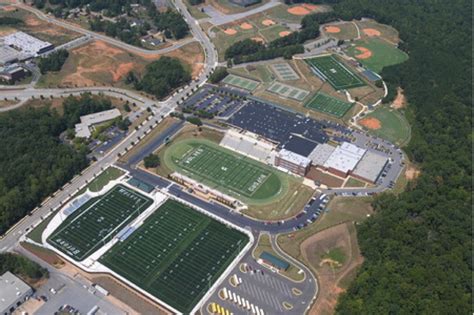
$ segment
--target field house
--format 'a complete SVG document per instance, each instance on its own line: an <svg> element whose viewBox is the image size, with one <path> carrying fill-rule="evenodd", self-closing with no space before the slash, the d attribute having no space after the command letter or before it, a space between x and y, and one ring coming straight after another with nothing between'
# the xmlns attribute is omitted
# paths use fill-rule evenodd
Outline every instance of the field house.
<svg viewBox="0 0 474 315"><path fill-rule="evenodd" d="M307 59L305 60L311 67L312 71L319 77L323 80L328 82L336 90L348 89L353 88L364 86L366 85L362 79L353 71L346 66L333 55L325 55Z"/></svg>

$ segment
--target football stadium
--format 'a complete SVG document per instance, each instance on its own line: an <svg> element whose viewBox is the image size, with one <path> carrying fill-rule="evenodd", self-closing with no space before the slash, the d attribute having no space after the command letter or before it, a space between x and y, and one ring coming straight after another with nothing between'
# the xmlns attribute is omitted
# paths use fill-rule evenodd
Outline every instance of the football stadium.
<svg viewBox="0 0 474 315"><path fill-rule="evenodd" d="M323 80L329 82L335 90L347 89L364 86L366 85L362 79L353 71L343 64L335 57L332 55L326 55L317 57L304 60L311 66L314 73Z"/></svg>
<svg viewBox="0 0 474 315"><path fill-rule="evenodd" d="M48 237L48 243L72 258L77 261L82 261L95 251L113 238L118 232L152 204L153 200L123 185L118 184L102 196L91 198L78 208L73 210L54 232Z"/></svg>
<svg viewBox="0 0 474 315"><path fill-rule="evenodd" d="M165 162L168 167L192 178L220 191L239 197L245 197L250 200L261 200L270 199L280 193L283 189L283 178L277 174L277 171L259 162L222 147L210 141L202 139L190 139L176 142L169 146L165 152Z"/></svg>
<svg viewBox="0 0 474 315"><path fill-rule="evenodd" d="M137 230L127 238L118 242L99 259L101 263L118 274L177 310L184 313L190 313L193 308L249 242L249 237L240 231L231 228L183 204L173 200L169 200L151 214Z"/></svg>

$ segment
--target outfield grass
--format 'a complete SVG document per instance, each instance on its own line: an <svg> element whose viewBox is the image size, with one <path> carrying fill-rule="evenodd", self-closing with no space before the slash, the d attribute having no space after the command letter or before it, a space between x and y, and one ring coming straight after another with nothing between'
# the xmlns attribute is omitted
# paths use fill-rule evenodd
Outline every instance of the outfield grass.
<svg viewBox="0 0 474 315"><path fill-rule="evenodd" d="M116 244L104 255L100 258L100 262L156 297L180 311L184 313L189 313L195 305L203 296L248 242L248 237L237 230L231 229L220 223L182 204L172 200L168 200L149 217L133 234L123 241Z"/></svg>
<svg viewBox="0 0 474 315"><path fill-rule="evenodd" d="M318 92L314 97L305 104L305 107L322 113L327 114L334 116L338 118L342 118L351 108L353 104L345 102L325 94L320 92Z"/></svg>
<svg viewBox="0 0 474 315"><path fill-rule="evenodd" d="M371 113L369 113L366 117L370 118L374 118L380 121L382 128L369 130L369 132L377 136L387 140L398 145L402 145L408 142L410 138L411 132L411 128L408 122L404 116L397 110L391 108L387 106L381 106Z"/></svg>
<svg viewBox="0 0 474 315"><path fill-rule="evenodd" d="M347 52L350 56L354 57L361 63L368 68L380 74L384 67L401 63L408 59L408 55L404 52L400 50L392 44L378 38L368 38L356 41L347 50ZM356 47L362 47L366 48L370 50L372 54L370 58L364 59L359 59L355 57L361 53Z"/></svg>
<svg viewBox="0 0 474 315"><path fill-rule="evenodd" d="M331 85L335 90L347 89L364 86L366 85L362 79L352 70L346 65L345 65L340 61L333 55L326 55L313 58L306 59L306 61L318 75L326 79Z"/></svg>
<svg viewBox="0 0 474 315"><path fill-rule="evenodd" d="M166 149L164 162L171 168L224 192L229 192L238 197L242 196L252 200L262 200L271 199L283 189L283 184L281 178L273 170L261 163L250 159L205 140L190 139L181 141L172 144Z"/></svg>
<svg viewBox="0 0 474 315"><path fill-rule="evenodd" d="M260 30L260 34L264 37L267 42L270 42L277 39L281 37L279 34L284 31L288 31L290 30L286 27L281 25L276 25L263 29Z"/></svg>
<svg viewBox="0 0 474 315"><path fill-rule="evenodd" d="M117 185L102 196L92 198L67 217L55 231L48 237L48 243L55 247L75 260L80 261L84 259L115 236L124 227L146 209L154 202L151 199L137 192L122 185Z"/></svg>

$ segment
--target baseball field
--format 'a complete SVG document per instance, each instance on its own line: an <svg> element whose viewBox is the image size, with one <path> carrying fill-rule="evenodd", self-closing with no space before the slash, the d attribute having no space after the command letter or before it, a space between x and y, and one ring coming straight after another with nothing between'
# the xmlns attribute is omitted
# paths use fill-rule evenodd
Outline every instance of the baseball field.
<svg viewBox="0 0 474 315"><path fill-rule="evenodd" d="M129 188L122 185L117 185L103 195L89 200L68 216L54 232L48 237L48 243L55 247L75 260L80 261L86 258L91 254L113 238L118 232L152 204L151 199Z"/></svg>
<svg viewBox="0 0 474 315"><path fill-rule="evenodd" d="M314 58L306 59L306 61L311 67L315 74L331 84L332 87L337 90L354 88L364 86L366 85L362 79L352 70L347 66L340 61L333 55L326 55L317 57Z"/></svg>
<svg viewBox="0 0 474 315"><path fill-rule="evenodd" d="M135 231L126 239L117 243L98 260L103 264L148 292L183 313L189 313L249 241L246 235L212 219L174 200L168 200L160 207Z"/></svg>

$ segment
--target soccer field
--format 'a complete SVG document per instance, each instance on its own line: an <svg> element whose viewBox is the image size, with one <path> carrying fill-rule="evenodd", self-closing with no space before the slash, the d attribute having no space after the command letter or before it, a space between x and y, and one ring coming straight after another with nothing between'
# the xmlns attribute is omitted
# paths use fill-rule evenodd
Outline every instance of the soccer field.
<svg viewBox="0 0 474 315"><path fill-rule="evenodd" d="M91 199L84 204L67 217L48 239L48 243L74 259L80 261L86 258L100 247L110 240L124 227L152 204L152 200L122 185L117 185L102 196Z"/></svg>
<svg viewBox="0 0 474 315"><path fill-rule="evenodd" d="M149 217L133 234L123 241L118 243L99 259L101 263L118 273L148 292L183 313L189 313L193 308L249 241L246 235L234 229L228 227L174 200L168 200Z"/></svg>
<svg viewBox="0 0 474 315"><path fill-rule="evenodd" d="M330 83L333 88L337 90L354 88L356 87L360 87L365 85L364 81L355 73L345 65L340 62L337 58L332 55L328 55L307 59L306 61L317 75Z"/></svg>
<svg viewBox="0 0 474 315"><path fill-rule="evenodd" d="M168 148L166 152L167 156L166 160L170 161L177 170L193 178L221 191L223 187L225 192L229 191L239 196L243 196L252 199L264 199L269 198L275 195L280 191L282 184L280 179L273 170L261 163L219 146L209 141L192 139L193 140L184 140L174 144Z"/></svg>
<svg viewBox="0 0 474 315"><path fill-rule="evenodd" d="M318 111L323 113L332 115L338 118L342 118L353 105L353 104L345 102L322 93L318 92L312 99L305 104L305 107Z"/></svg>

